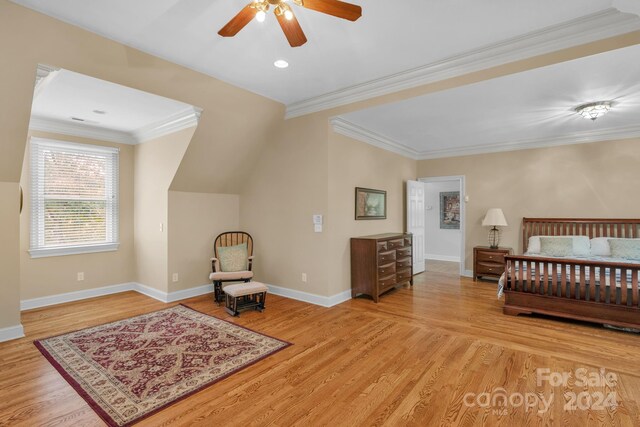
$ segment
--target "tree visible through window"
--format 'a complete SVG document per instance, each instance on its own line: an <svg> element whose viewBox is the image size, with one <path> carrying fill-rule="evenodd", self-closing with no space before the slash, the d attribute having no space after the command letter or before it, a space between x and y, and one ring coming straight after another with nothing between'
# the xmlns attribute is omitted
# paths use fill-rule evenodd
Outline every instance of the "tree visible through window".
<svg viewBox="0 0 640 427"><path fill-rule="evenodd" d="M31 254L54 255L69 253L61 249L76 248L71 253L99 250L113 250L118 241L118 150L113 148L36 139L31 143L32 177L32 198Z"/></svg>

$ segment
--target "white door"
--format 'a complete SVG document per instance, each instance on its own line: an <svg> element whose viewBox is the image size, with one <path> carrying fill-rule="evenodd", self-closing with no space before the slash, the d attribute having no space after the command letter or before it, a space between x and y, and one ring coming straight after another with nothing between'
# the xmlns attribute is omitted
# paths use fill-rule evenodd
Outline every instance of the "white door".
<svg viewBox="0 0 640 427"><path fill-rule="evenodd" d="M413 181L407 181L407 232L413 233L413 273L414 275L425 271L425 259L424 255L425 245L425 191L423 182Z"/></svg>

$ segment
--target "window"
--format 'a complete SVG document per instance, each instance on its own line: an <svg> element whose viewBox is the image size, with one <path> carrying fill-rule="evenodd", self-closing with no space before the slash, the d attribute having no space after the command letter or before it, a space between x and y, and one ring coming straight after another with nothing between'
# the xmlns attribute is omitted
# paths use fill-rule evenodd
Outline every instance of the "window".
<svg viewBox="0 0 640 427"><path fill-rule="evenodd" d="M30 253L32 257L41 257L116 250L118 246L118 223L119 209L118 202L119 150L114 148L31 138L31 232Z"/></svg>

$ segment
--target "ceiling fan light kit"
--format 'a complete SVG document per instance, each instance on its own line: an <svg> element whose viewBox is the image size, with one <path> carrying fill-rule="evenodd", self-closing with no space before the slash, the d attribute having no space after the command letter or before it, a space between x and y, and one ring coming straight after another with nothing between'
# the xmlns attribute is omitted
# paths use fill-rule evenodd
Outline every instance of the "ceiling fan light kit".
<svg viewBox="0 0 640 427"><path fill-rule="evenodd" d="M296 18L294 13L287 0L254 0L246 6L217 33L224 37L233 37L254 18L259 22L264 22L268 12L273 6L275 16L283 31L289 43L293 47L301 46L307 42L306 37ZM355 21L361 17L362 11L360 6L336 0L291 0L295 5L351 21Z"/></svg>

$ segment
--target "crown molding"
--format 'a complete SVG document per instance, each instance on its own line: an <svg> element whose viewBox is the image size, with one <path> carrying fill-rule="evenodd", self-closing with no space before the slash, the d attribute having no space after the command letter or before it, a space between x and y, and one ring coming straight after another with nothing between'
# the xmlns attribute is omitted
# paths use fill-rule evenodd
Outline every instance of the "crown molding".
<svg viewBox="0 0 640 427"><path fill-rule="evenodd" d="M29 128L31 130L55 133L65 135L87 138L124 144L133 145L151 140L157 138L194 126L198 124L202 110L193 106L192 108L132 132L121 131L99 127L91 124L70 121L39 116L32 116L30 121Z"/></svg>
<svg viewBox="0 0 640 427"><path fill-rule="evenodd" d="M633 125L625 127L571 133L562 136L546 138L536 138L467 147L456 149L449 149L426 151L421 153L417 160L422 160L492 153L559 146L634 138L640 137L640 125Z"/></svg>
<svg viewBox="0 0 640 427"><path fill-rule="evenodd" d="M132 133L133 137L139 142L144 142L185 129L195 126L198 124L202 111L202 109L192 107L187 110L174 115L152 124L139 129Z"/></svg>
<svg viewBox="0 0 640 427"><path fill-rule="evenodd" d="M481 70L579 45L640 30L640 19L635 15L623 13L613 8L579 18L467 52L416 68L298 102L287 105L285 118L292 118L384 95L459 76Z"/></svg>
<svg viewBox="0 0 640 427"><path fill-rule="evenodd" d="M336 133L361 141L385 150L393 152L400 155L414 159L418 159L421 154L419 151L372 131L348 121L339 117L330 119L330 123Z"/></svg>
<svg viewBox="0 0 640 427"><path fill-rule="evenodd" d="M59 71L60 69L59 67L55 67L43 64L39 64L37 65L36 74L36 79L35 84L36 86L42 81L48 77L51 73Z"/></svg>
<svg viewBox="0 0 640 427"><path fill-rule="evenodd" d="M613 0L612 6L616 8L622 12L635 14L640 16L640 3L636 0Z"/></svg>
<svg viewBox="0 0 640 427"><path fill-rule="evenodd" d="M69 121L38 116L32 116L29 125L29 129L39 131L55 133L65 135L87 138L117 143L134 145L138 142L132 135L126 132L102 128L88 124L76 123Z"/></svg>
<svg viewBox="0 0 640 427"><path fill-rule="evenodd" d="M44 64L38 64L36 71L35 85L33 99L34 101L51 82L59 73L60 68L46 65Z"/></svg>
<svg viewBox="0 0 640 427"><path fill-rule="evenodd" d="M640 125L634 125L609 129L603 129L572 133L561 136L548 138L536 138L488 144L446 149L418 151L399 142L366 129L338 117L329 120L335 132L415 160L423 160L484 154L568 145L634 138L640 138Z"/></svg>

